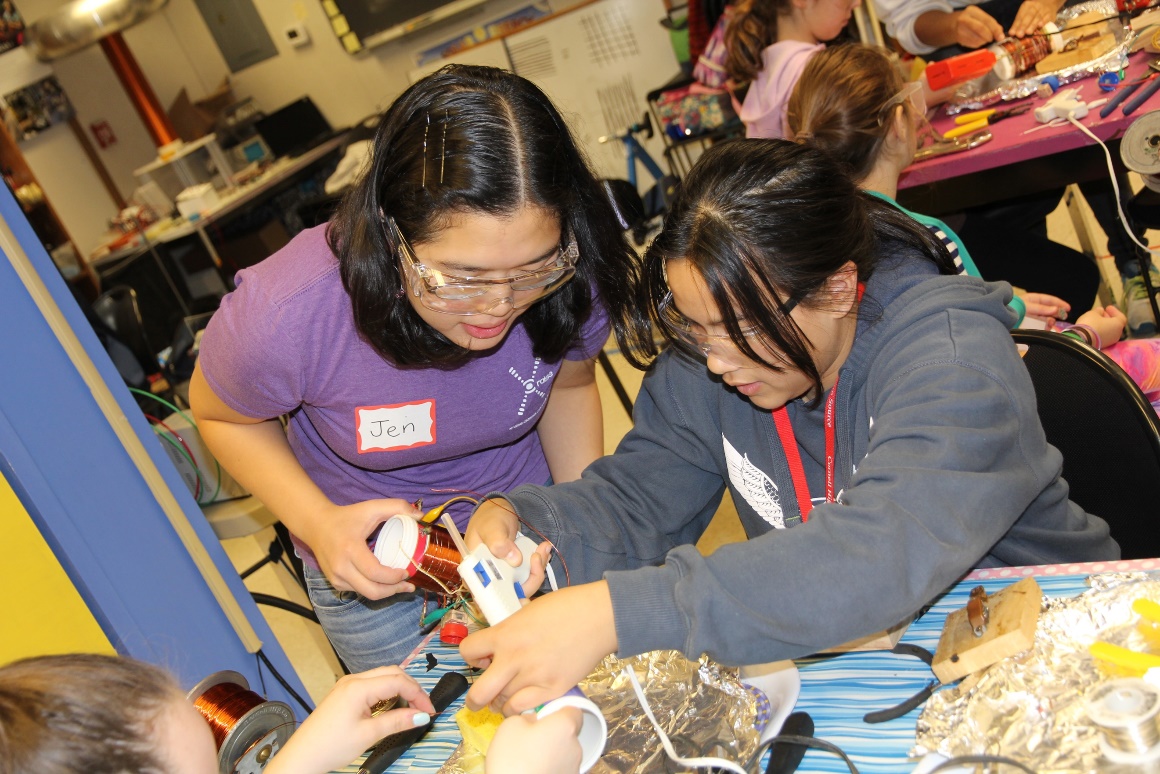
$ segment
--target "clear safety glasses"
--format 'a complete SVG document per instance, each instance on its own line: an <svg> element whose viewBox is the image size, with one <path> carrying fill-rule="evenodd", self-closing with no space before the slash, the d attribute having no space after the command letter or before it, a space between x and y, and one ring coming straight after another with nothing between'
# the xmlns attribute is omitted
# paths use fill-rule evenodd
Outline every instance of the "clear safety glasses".
<svg viewBox="0 0 1160 774"><path fill-rule="evenodd" d="M893 108L909 100L917 115L925 118L927 107L922 84L916 80L905 84L902 89L883 105L878 112L878 122L879 126L885 125L892 114Z"/></svg>
<svg viewBox="0 0 1160 774"><path fill-rule="evenodd" d="M670 291L658 306L662 324L676 340L707 358L711 355L718 358L724 358L731 361L738 356L744 356L728 334L711 334L704 330L701 326L685 317L676 309ZM760 335L760 330L755 326L742 327L741 335L749 340L749 346L758 352L761 348L756 340ZM797 306L797 300L791 299L783 304L783 313L787 315Z"/></svg>
<svg viewBox="0 0 1160 774"><path fill-rule="evenodd" d="M578 253L578 247L570 232L566 233L562 244L554 255L547 259L541 268L509 277L493 279L461 277L443 273L419 262L413 249L392 218L387 218L400 246L400 253L413 278L412 292L427 309L452 315L505 314L509 305L512 309L524 308L558 289L574 276Z"/></svg>

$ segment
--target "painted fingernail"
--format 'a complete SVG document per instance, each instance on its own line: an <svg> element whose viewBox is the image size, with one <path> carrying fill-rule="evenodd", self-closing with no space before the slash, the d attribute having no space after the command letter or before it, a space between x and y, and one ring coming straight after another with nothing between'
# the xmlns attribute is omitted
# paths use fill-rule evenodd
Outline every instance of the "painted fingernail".
<svg viewBox="0 0 1160 774"><path fill-rule="evenodd" d="M413 715L412 718L413 725L417 727L430 723L431 719L430 715L426 712L418 712Z"/></svg>

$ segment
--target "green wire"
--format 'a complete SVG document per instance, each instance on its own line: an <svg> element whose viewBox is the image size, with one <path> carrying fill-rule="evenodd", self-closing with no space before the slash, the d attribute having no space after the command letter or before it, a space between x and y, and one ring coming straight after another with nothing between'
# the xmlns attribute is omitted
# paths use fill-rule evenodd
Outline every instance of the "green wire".
<svg viewBox="0 0 1160 774"><path fill-rule="evenodd" d="M200 469L192 458L178 442L165 433L169 432L154 425L154 431L156 435L176 449L191 465L199 482L200 487L199 491L204 491L208 489L208 485L201 473ZM203 501L195 497L198 504L201 505Z"/></svg>
<svg viewBox="0 0 1160 774"><path fill-rule="evenodd" d="M130 392L150 398L169 408L187 421L192 428L197 428L196 422L186 413L172 403L150 392L144 391L137 388L128 387ZM220 464L215 456L216 476L217 480L214 492L205 502L210 503L215 501L221 490L223 476ZM189 460L198 472L198 476L205 485L205 489L208 489L208 484L201 475L199 467L193 459ZM181 449L186 458L190 457ZM197 504L203 504L200 499Z"/></svg>

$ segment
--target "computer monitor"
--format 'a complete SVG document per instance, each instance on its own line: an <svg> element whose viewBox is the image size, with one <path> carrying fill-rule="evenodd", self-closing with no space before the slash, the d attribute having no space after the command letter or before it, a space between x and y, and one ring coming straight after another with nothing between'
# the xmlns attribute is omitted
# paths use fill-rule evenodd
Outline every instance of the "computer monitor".
<svg viewBox="0 0 1160 774"><path fill-rule="evenodd" d="M300 155L334 136L334 130L309 96L305 96L257 120L254 125L257 131L275 157L290 157Z"/></svg>

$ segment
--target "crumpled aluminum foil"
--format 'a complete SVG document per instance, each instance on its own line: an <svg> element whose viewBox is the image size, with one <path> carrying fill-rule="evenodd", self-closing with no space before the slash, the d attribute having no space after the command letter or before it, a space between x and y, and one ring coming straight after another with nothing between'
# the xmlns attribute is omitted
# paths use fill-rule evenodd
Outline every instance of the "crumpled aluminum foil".
<svg viewBox="0 0 1160 774"><path fill-rule="evenodd" d="M945 756L996 754L1011 757L1042 773L1065 774L1108 773L1114 768L1101 759L1099 748L1100 732L1087 719L1084 704L1088 691L1112 676L1101 672L1087 650L1094 641L1102 640L1134 650L1147 651L1146 642L1135 628L1138 617L1130 608L1133 601L1142 597L1160 602L1160 577L1150 573L1124 573L1091 576L1088 591L1070 599L1044 599L1033 648L990 666L973 686L968 682L938 692L931 697L917 721L915 756L936 752Z"/></svg>
<svg viewBox="0 0 1160 774"><path fill-rule="evenodd" d="M698 662L691 661L676 651L655 651L627 659L607 657L579 687L603 710L610 734L601 760L589 771L595 774L665 774L671 771L684 771L670 763L623 670L627 666L632 666L655 716L679 753L687 757L698 756L722 757L744 764L758 748L760 734L758 698L740 680L736 669L722 666L703 656ZM483 774L483 757L461 743L441 769L439 774Z"/></svg>
<svg viewBox="0 0 1160 774"><path fill-rule="evenodd" d="M965 110L976 110L999 102L1018 100L1035 94L1038 86L1044 77L1031 69L1024 76L1002 81L992 73L964 84L956 91L954 97L946 103L947 115L954 115ZM1058 79L1061 86L1110 71L1120 69L1120 62L1127 54L1133 37L1131 31L1117 24L1112 24L1119 44L1105 55L1084 63L1052 73ZM1057 20L1061 25L1072 18L1089 11L1098 11L1109 17L1117 16L1115 0L1092 0L1063 9L1057 16ZM1086 100L1096 99L1098 95L1087 94Z"/></svg>

